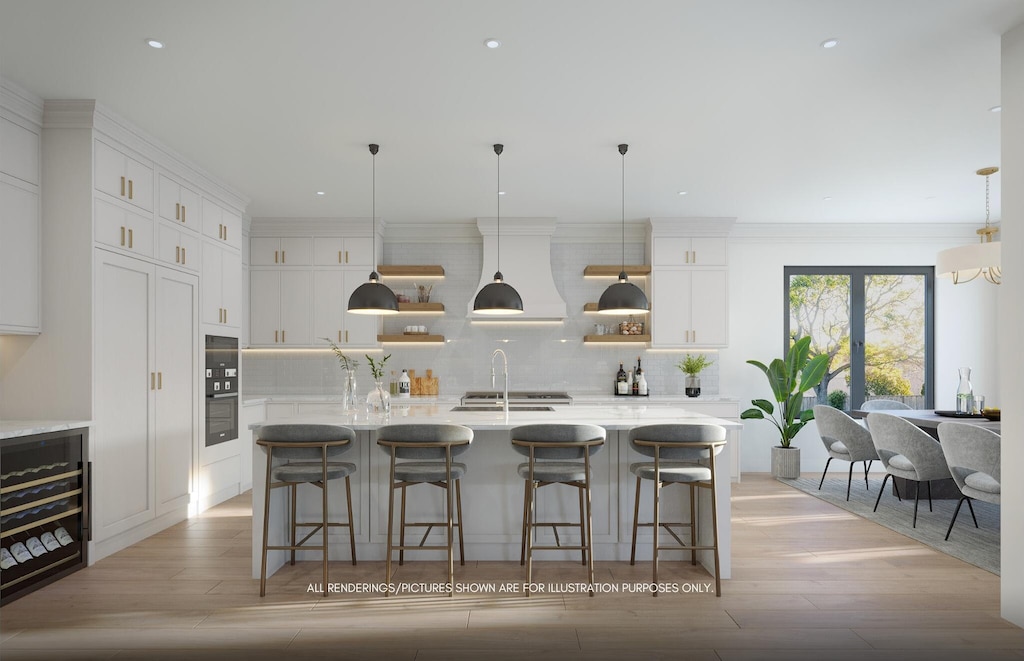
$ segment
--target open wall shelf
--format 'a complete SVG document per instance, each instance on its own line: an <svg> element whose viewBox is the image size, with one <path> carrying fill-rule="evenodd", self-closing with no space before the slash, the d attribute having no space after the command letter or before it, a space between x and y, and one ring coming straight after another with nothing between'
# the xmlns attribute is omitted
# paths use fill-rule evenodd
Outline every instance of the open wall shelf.
<svg viewBox="0 0 1024 661"><path fill-rule="evenodd" d="M432 278L442 278L446 275L443 266L439 265L377 265L377 271L383 277L409 277Z"/></svg>
<svg viewBox="0 0 1024 661"><path fill-rule="evenodd" d="M412 334L408 335L404 334L382 335L377 336L379 343L433 343L440 344L444 343L445 339L443 335L426 335Z"/></svg>
<svg viewBox="0 0 1024 661"><path fill-rule="evenodd" d="M651 340L651 334L637 335L607 334L603 335L588 335L584 336L584 343L649 343Z"/></svg>
<svg viewBox="0 0 1024 661"><path fill-rule="evenodd" d="M623 265L587 265L584 270L584 277L617 277L623 270ZM628 277L645 277L651 274L651 265L626 265L624 269Z"/></svg>
<svg viewBox="0 0 1024 661"><path fill-rule="evenodd" d="M443 313L445 310L443 303L430 302L426 303L411 302L407 303L399 302L398 305L399 309L399 313Z"/></svg>

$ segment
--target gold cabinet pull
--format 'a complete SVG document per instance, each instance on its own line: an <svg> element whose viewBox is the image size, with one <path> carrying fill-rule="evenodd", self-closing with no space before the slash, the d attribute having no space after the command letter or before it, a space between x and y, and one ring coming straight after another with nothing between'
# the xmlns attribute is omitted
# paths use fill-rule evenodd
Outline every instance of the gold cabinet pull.
<svg viewBox="0 0 1024 661"><path fill-rule="evenodd" d="M181 222L184 223L186 222L186 208L183 204L181 207Z"/></svg>
<svg viewBox="0 0 1024 661"><path fill-rule="evenodd" d="M133 199L133 180L129 179L128 182L128 197L129 199Z"/></svg>
<svg viewBox="0 0 1024 661"><path fill-rule="evenodd" d="M128 231L128 246L129 248L133 248L133 230L129 228Z"/></svg>
<svg viewBox="0 0 1024 661"><path fill-rule="evenodd" d="M278 339L278 334L279 334L278 330L275 330L275 342L276 344L279 340Z"/></svg>
<svg viewBox="0 0 1024 661"><path fill-rule="evenodd" d="M345 343L347 344L349 341L349 332L347 329L345 332Z"/></svg>
<svg viewBox="0 0 1024 661"><path fill-rule="evenodd" d="M696 251L693 251L693 263L695 264L697 262Z"/></svg>
<svg viewBox="0 0 1024 661"><path fill-rule="evenodd" d="M342 342L342 336L341 338L342 332L341 330L338 330L338 341L339 343Z"/></svg>
<svg viewBox="0 0 1024 661"><path fill-rule="evenodd" d="M275 264L279 263L278 260L278 252L279 251L275 250Z"/></svg>
<svg viewBox="0 0 1024 661"><path fill-rule="evenodd" d="M181 263L180 256L181 251L181 247L180 246L176 246L176 263Z"/></svg>
<svg viewBox="0 0 1024 661"><path fill-rule="evenodd" d="M227 241L228 239L228 229L226 225L224 225L224 240Z"/></svg>
<svg viewBox="0 0 1024 661"><path fill-rule="evenodd" d="M340 249L338 252L338 263L343 263L342 260L342 252ZM339 336L341 336L340 335L340 331L339 332ZM339 337L339 342L340 340L340 338L341 337Z"/></svg>
<svg viewBox="0 0 1024 661"><path fill-rule="evenodd" d="M281 252L281 260L282 264L286 263L286 252L287 251L283 250Z"/></svg>
<svg viewBox="0 0 1024 661"><path fill-rule="evenodd" d="M162 372L157 372L157 388L158 390L162 390Z"/></svg>
<svg viewBox="0 0 1024 661"><path fill-rule="evenodd" d="M181 206L179 202L176 202L176 220L181 220Z"/></svg>
<svg viewBox="0 0 1024 661"><path fill-rule="evenodd" d="M228 310L226 307L224 310L224 323L228 323Z"/></svg>
<svg viewBox="0 0 1024 661"><path fill-rule="evenodd" d="M281 342L284 343L286 342L285 337L285 330L282 330L281 333Z"/></svg>
<svg viewBox="0 0 1024 661"><path fill-rule="evenodd" d="M692 332L692 340L695 344L696 342L696 332L694 329Z"/></svg>
<svg viewBox="0 0 1024 661"><path fill-rule="evenodd" d="M155 384L156 374L155 372L151 372L151 390L155 390L156 388Z"/></svg>
<svg viewBox="0 0 1024 661"><path fill-rule="evenodd" d="M120 231L121 232L120 237L120 244L122 247L125 246L125 235L126 231L124 226L121 226Z"/></svg>
<svg viewBox="0 0 1024 661"><path fill-rule="evenodd" d="M120 195L123 196L125 195L126 179L123 175L120 179L121 186Z"/></svg>
<svg viewBox="0 0 1024 661"><path fill-rule="evenodd" d="M349 263L349 253L346 249L345 251L345 262L346 264Z"/></svg>
<svg viewBox="0 0 1024 661"><path fill-rule="evenodd" d="M183 265L186 264L186 248L182 247L181 250L181 262Z"/></svg>

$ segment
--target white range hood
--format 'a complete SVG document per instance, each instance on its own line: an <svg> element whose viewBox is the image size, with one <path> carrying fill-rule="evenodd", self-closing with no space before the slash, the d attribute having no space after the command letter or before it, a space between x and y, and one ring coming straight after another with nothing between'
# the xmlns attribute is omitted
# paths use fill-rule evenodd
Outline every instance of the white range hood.
<svg viewBox="0 0 1024 661"><path fill-rule="evenodd" d="M481 315L473 312L473 300L480 289L493 281L494 272L498 270L498 247L497 222L495 218L478 218L477 225L483 239L483 262L481 279L468 306L468 315L472 319L507 322L549 320L564 320L567 316L567 306L555 286L551 268L550 243L556 224L556 218L502 218L500 241L500 268L505 282L515 288L522 298L524 310L523 314L496 317L492 315Z"/></svg>

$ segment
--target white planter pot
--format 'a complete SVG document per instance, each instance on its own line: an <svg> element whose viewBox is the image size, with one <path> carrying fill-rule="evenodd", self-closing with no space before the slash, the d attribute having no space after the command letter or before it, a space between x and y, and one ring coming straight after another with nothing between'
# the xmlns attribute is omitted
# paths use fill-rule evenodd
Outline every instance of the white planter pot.
<svg viewBox="0 0 1024 661"><path fill-rule="evenodd" d="M771 471L774 478L781 479L796 479L800 477L800 448L792 446L785 448L778 446L771 447Z"/></svg>

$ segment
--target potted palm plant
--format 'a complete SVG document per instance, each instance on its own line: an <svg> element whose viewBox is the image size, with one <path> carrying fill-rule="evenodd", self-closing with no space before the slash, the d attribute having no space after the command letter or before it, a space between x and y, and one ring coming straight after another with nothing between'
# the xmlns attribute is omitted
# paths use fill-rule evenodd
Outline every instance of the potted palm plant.
<svg viewBox="0 0 1024 661"><path fill-rule="evenodd" d="M779 445L772 447L771 463L773 477L794 479L800 476L799 448L791 446L794 438L807 423L814 418L813 409L802 409L804 393L814 388L819 384L827 370L829 357L825 354L809 357L811 337L805 336L795 341L782 359L776 358L767 365L755 360L746 361L766 374L775 402L764 399L752 400L753 407L741 412L741 419L768 419L776 428L779 435Z"/></svg>

